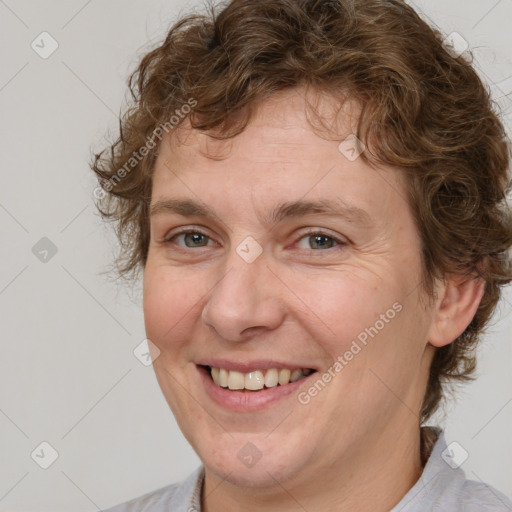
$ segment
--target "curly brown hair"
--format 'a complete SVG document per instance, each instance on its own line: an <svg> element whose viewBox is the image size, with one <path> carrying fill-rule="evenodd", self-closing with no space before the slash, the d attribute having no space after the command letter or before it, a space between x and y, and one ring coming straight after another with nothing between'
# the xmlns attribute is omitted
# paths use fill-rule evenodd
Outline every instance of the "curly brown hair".
<svg viewBox="0 0 512 512"><path fill-rule="evenodd" d="M361 107L357 136L371 149L361 155L368 161L394 166L405 172L409 202L421 237L425 292L432 299L434 282L452 273L477 275L485 280L485 293L474 318L463 334L449 345L436 349L422 408L422 421L427 420L438 407L448 383L474 378L476 345L498 302L502 286L512 281L512 272L508 252L512 242L512 219L506 200L509 183L510 146L491 97L468 59L446 50L441 33L431 27L402 0L232 0L219 10L209 3L205 13L187 14L173 25L163 43L145 55L129 80L132 102L120 120L119 139L96 155L91 165L102 186L97 205L103 217L115 221L122 252L116 262L119 275L134 277L145 266L150 236L149 214L154 166L161 136L186 118L194 129L201 130L218 140L233 137L245 129L254 103L287 88L302 86L329 93L333 97L355 99Z"/></svg>

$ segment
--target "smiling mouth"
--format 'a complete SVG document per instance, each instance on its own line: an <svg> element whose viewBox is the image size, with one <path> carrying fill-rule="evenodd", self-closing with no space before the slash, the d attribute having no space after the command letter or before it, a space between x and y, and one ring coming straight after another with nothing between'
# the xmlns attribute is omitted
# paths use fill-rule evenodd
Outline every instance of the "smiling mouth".
<svg viewBox="0 0 512 512"><path fill-rule="evenodd" d="M302 379L316 372L316 370L307 368L291 370L285 369L272 368L265 370L256 370L246 373L207 366L203 366L212 380L217 386L234 391L258 391L279 386L283 386Z"/></svg>

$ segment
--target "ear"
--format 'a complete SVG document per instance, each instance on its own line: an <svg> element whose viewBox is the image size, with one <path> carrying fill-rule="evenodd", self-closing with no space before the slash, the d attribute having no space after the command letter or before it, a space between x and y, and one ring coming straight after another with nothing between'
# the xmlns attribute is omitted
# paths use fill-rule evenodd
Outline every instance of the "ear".
<svg viewBox="0 0 512 512"><path fill-rule="evenodd" d="M449 275L438 289L438 298L429 337L430 344L436 347L441 347L447 345L452 342L463 333L472 320L477 310L483 296L485 289L485 282L481 277L472 275Z"/></svg>

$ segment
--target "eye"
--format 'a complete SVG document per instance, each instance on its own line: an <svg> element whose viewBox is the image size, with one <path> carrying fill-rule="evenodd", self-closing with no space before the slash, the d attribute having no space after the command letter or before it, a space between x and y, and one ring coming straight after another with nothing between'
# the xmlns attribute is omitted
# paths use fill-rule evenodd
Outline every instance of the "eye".
<svg viewBox="0 0 512 512"><path fill-rule="evenodd" d="M331 235L327 233L319 231L313 231L300 238L300 239L297 245L300 249L313 250L325 250L333 248L337 246L344 246L348 244L346 242Z"/></svg>
<svg viewBox="0 0 512 512"><path fill-rule="evenodd" d="M174 234L165 240L166 243L173 243L181 247L192 248L199 248L214 244L207 235L199 231L195 230L187 230Z"/></svg>
<svg viewBox="0 0 512 512"><path fill-rule="evenodd" d="M320 250L326 250L331 249L337 246L346 246L347 242L328 233L316 230L317 231L311 231L300 238L297 244L297 247L304 250L313 250L317 252ZM206 234L196 229L187 229L172 235L165 239L165 243L171 243L183 248L200 248L215 245L217 244Z"/></svg>

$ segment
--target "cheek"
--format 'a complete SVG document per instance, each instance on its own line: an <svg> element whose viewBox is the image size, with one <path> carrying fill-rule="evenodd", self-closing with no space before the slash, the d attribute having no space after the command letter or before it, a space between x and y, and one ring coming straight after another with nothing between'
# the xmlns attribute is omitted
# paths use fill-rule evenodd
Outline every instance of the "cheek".
<svg viewBox="0 0 512 512"><path fill-rule="evenodd" d="M195 290L194 284L197 288L197 282L184 279L176 269L166 269L148 265L145 270L144 279L144 318L147 337L158 346L160 350L168 352L181 346L190 336L190 324L193 320L193 315L198 314L194 309L201 295L200 290Z"/></svg>
<svg viewBox="0 0 512 512"><path fill-rule="evenodd" d="M376 321L392 307L397 295L388 283L381 281L378 286L375 278L356 276L348 272L340 272L327 275L321 279L308 279L303 281L299 295L303 300L306 308L302 316L304 321L309 323L308 330L316 332L316 340L321 339L325 349L334 357L342 353L368 328L374 325Z"/></svg>

